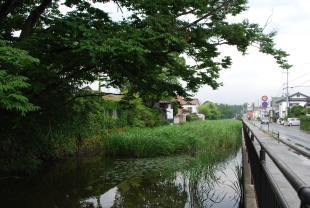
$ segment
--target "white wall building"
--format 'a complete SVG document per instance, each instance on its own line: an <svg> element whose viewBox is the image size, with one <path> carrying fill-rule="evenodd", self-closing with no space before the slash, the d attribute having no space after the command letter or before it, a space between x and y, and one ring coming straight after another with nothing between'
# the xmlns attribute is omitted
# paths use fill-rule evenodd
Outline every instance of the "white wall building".
<svg viewBox="0 0 310 208"><path fill-rule="evenodd" d="M280 118L284 118L287 114L286 109L287 111L287 106L291 107L290 108L296 105L299 105L304 107L307 102L307 99L308 101L310 97L299 92L296 93L289 96L288 97L288 103L287 101L287 97L284 97L280 100L276 102L279 104L279 116Z"/></svg>
<svg viewBox="0 0 310 208"><path fill-rule="evenodd" d="M183 114L195 114L199 113L198 108L200 104L198 99L196 98L192 98L192 99L188 101L179 96L178 95L177 99L180 103L183 108Z"/></svg>
<svg viewBox="0 0 310 208"><path fill-rule="evenodd" d="M262 108L258 107L260 108L255 108L253 111L253 117L257 118L258 117L262 117Z"/></svg>
<svg viewBox="0 0 310 208"><path fill-rule="evenodd" d="M162 110L162 118L167 120L171 122L173 122L173 108L171 104L171 102L165 101L158 101L160 102L155 102L153 107L156 108L157 108Z"/></svg>

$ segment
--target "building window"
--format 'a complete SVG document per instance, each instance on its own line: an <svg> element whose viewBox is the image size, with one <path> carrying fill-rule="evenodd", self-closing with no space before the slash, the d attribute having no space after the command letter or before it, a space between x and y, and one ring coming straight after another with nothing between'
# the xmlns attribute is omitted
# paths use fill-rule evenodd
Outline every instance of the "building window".
<svg viewBox="0 0 310 208"><path fill-rule="evenodd" d="M114 118L118 118L118 111L117 110L113 110L113 113L112 117Z"/></svg>
<svg viewBox="0 0 310 208"><path fill-rule="evenodd" d="M105 116L107 116L108 117L110 113L109 114L109 110L105 110Z"/></svg>

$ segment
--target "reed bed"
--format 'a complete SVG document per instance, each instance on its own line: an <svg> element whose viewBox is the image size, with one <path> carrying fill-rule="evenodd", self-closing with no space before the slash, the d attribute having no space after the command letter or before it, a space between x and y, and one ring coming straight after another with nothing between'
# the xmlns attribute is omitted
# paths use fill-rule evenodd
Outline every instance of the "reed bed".
<svg viewBox="0 0 310 208"><path fill-rule="evenodd" d="M209 162L212 157L219 159L217 154L223 154L227 150L234 150L241 146L241 130L242 126L240 121L234 120L216 120L208 121L200 121L188 122L181 125L165 126L153 128L134 128L124 132L116 132L112 133L105 138L104 148L107 155L114 156L139 157L146 157L181 154L186 154L199 156L202 160L207 157Z"/></svg>

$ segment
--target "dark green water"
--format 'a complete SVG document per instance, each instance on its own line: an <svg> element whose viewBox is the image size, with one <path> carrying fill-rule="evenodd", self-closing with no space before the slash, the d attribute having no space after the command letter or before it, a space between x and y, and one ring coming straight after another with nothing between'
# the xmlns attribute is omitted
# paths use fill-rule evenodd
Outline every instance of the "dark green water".
<svg viewBox="0 0 310 208"><path fill-rule="evenodd" d="M104 208L113 207L170 207L182 208L197 207L226 207L230 208L239 206L239 195L233 187L237 180L234 170L236 164L241 164L241 150L231 155L227 160L212 166L201 164L195 164L193 157L168 157L136 159L107 158L99 155L71 159L65 162L49 165L49 167L43 171L26 179L21 180L16 184L16 180L2 180L0 190L0 207L4 208L9 207L37 208L46 207L56 208L75 207L100 207Z"/></svg>

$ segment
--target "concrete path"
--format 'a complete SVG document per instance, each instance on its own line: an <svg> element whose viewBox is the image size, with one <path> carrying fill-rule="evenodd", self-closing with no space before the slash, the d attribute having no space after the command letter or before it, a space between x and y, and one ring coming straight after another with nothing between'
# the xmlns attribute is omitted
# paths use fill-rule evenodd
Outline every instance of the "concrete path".
<svg viewBox="0 0 310 208"><path fill-rule="evenodd" d="M274 138L264 133L258 128L254 126L250 123L246 122L250 127L254 134L271 149L274 154L278 156L283 163L287 165L288 168L294 172L299 179L303 181L306 185L310 187L310 160L303 156L297 154L285 145L279 142ZM271 173L281 192L290 208L296 208L300 207L300 201L298 197L296 192L276 166L268 156L266 153L266 162L267 166ZM259 143L256 141L254 141L255 147L258 152L261 149Z"/></svg>

